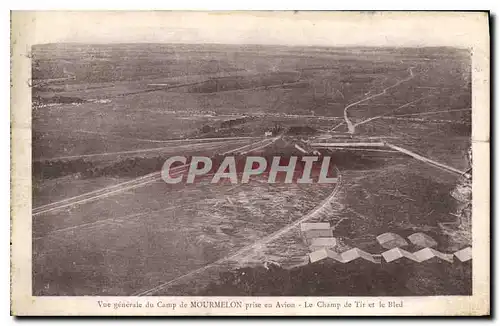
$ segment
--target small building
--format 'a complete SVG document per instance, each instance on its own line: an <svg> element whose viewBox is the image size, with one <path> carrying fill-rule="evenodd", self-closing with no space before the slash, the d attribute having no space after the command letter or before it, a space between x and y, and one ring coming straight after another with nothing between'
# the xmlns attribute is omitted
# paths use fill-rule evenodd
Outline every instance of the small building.
<svg viewBox="0 0 500 326"><path fill-rule="evenodd" d="M341 254L342 260L343 263L347 263L354 260L359 259L363 259L369 261L373 263L380 263L380 261L373 256L373 255L358 248L353 248L348 250Z"/></svg>
<svg viewBox="0 0 500 326"><path fill-rule="evenodd" d="M301 226L301 232L305 232L309 230L329 230L330 228L330 223L324 222L319 222L317 223L301 223L300 228Z"/></svg>
<svg viewBox="0 0 500 326"><path fill-rule="evenodd" d="M467 247L465 248L460 250L454 253L454 256L458 258L461 262L465 262L471 260L472 258L472 249L471 247Z"/></svg>
<svg viewBox="0 0 500 326"><path fill-rule="evenodd" d="M272 137L273 136L273 132L271 131L266 131L265 134L266 137Z"/></svg>
<svg viewBox="0 0 500 326"><path fill-rule="evenodd" d="M311 240L317 238L333 238L333 232L331 229L330 223L324 222L319 222L317 223L303 223L300 225L301 231L302 237L303 235L304 240L307 244L312 245Z"/></svg>
<svg viewBox="0 0 500 326"><path fill-rule="evenodd" d="M320 229L316 230L309 230L305 232L303 232L303 236L305 239L307 243L311 244L311 240L315 238L329 238L333 237L333 233L331 229Z"/></svg>
<svg viewBox="0 0 500 326"><path fill-rule="evenodd" d="M324 249L317 250L309 254L310 263L314 263L320 261L329 260L336 261L342 263L348 263L357 259L363 259L369 261L373 263L380 263L380 261L371 254L364 251L358 248L353 248L346 251L341 254L335 252L326 248L322 248Z"/></svg>
<svg viewBox="0 0 500 326"><path fill-rule="evenodd" d="M382 247L386 249L392 249L398 247L403 247L408 245L407 241L402 237L396 234L388 232L380 235L376 237L377 240Z"/></svg>
<svg viewBox="0 0 500 326"><path fill-rule="evenodd" d="M390 262L403 258L403 257L409 259L413 261L419 262L417 258L411 253L407 251L400 248L394 248L389 250L382 253L382 257L384 258L386 262Z"/></svg>
<svg viewBox="0 0 500 326"><path fill-rule="evenodd" d="M309 247L311 251L316 251L324 248L329 249L333 248L337 245L337 241L336 238L330 237L326 237L328 238L316 238L310 239L310 245Z"/></svg>
<svg viewBox="0 0 500 326"><path fill-rule="evenodd" d="M433 247L437 246L437 242L431 237L423 233L415 233L407 237L411 243L419 247L425 248L429 247Z"/></svg>
<svg viewBox="0 0 500 326"><path fill-rule="evenodd" d="M314 263L328 259L336 260L340 259L340 255L331 250L324 248L323 249L317 250L313 252L309 253L309 261L310 263Z"/></svg>
<svg viewBox="0 0 500 326"><path fill-rule="evenodd" d="M420 262L422 262L436 257L437 258L453 263L453 255L451 254L445 254L431 248L425 248L413 253L413 256Z"/></svg>

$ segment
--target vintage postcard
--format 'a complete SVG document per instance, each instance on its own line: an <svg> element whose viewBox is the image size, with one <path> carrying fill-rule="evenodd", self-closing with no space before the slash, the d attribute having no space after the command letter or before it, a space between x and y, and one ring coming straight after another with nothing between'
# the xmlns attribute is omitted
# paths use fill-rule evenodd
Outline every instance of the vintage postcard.
<svg viewBox="0 0 500 326"><path fill-rule="evenodd" d="M53 11L11 12L12 89L11 308L12 315L125 315L164 316L191 315L330 315L447 315L482 316L490 314L489 105L490 71L489 16L487 12L311 12Z"/></svg>

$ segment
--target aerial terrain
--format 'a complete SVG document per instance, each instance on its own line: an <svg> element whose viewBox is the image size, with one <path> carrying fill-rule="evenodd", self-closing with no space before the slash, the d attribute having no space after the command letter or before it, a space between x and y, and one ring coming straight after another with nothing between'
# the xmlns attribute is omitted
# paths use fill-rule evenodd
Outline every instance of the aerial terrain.
<svg viewBox="0 0 500 326"><path fill-rule="evenodd" d="M309 245L305 243L299 227L302 222L330 222L339 252L355 247L376 255L384 251L375 237L388 231L405 237L420 231L434 238L439 252L452 253L472 245L469 206L456 195L463 190L470 162L467 156L471 143L471 55L466 49L446 48L346 48L197 44L36 44L32 49L32 223L33 295L267 295L455 295L472 293L471 262L431 260L420 263L410 261L376 264L359 259L349 263L308 263ZM341 180L336 184L268 184L263 176L247 184L211 183L209 177L194 184L165 184L159 173L165 160L171 156L264 155L305 155L297 147L332 158ZM408 155L398 149L405 149L442 165L445 169ZM370 146L344 147L330 144L361 143Z"/></svg>

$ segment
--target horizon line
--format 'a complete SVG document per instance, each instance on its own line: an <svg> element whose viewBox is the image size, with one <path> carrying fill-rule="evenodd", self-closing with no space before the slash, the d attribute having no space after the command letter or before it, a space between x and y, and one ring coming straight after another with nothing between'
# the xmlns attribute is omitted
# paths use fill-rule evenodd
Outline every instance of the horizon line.
<svg viewBox="0 0 500 326"><path fill-rule="evenodd" d="M293 47L297 48L301 47L310 48L339 48L344 49L348 48L369 49L437 49L441 48L459 50L470 50L473 48L468 46L436 45L423 45L425 46L417 45L413 46L401 45L350 45L346 44L332 45L322 45L312 44L308 45L304 44L289 44L267 43L234 43L212 42L177 42L173 41L165 42L151 42L135 41L126 42L112 41L104 42L98 41L94 42L80 41L63 41L61 42L50 42L33 44L31 47L45 45L62 45L66 44L73 45L142 45L150 44L155 45L214 45L237 46L257 46L270 47L274 46L279 47Z"/></svg>

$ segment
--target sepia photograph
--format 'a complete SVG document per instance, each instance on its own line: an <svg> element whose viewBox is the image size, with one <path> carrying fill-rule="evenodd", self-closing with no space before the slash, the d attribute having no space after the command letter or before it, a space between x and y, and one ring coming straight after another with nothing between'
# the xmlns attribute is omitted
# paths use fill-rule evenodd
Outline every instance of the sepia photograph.
<svg viewBox="0 0 500 326"><path fill-rule="evenodd" d="M437 299L435 314L470 315L489 314L489 41L487 12L95 12L13 12L13 54L14 97L21 106L12 108L13 137L13 194L13 242L14 263L23 264L23 271L12 277L14 287L41 302L36 310L19 301L14 314L89 314L93 308L96 314L354 314L359 307L360 314L427 314L421 308ZM431 34L432 26L441 20L456 25L458 37L447 29Z"/></svg>

